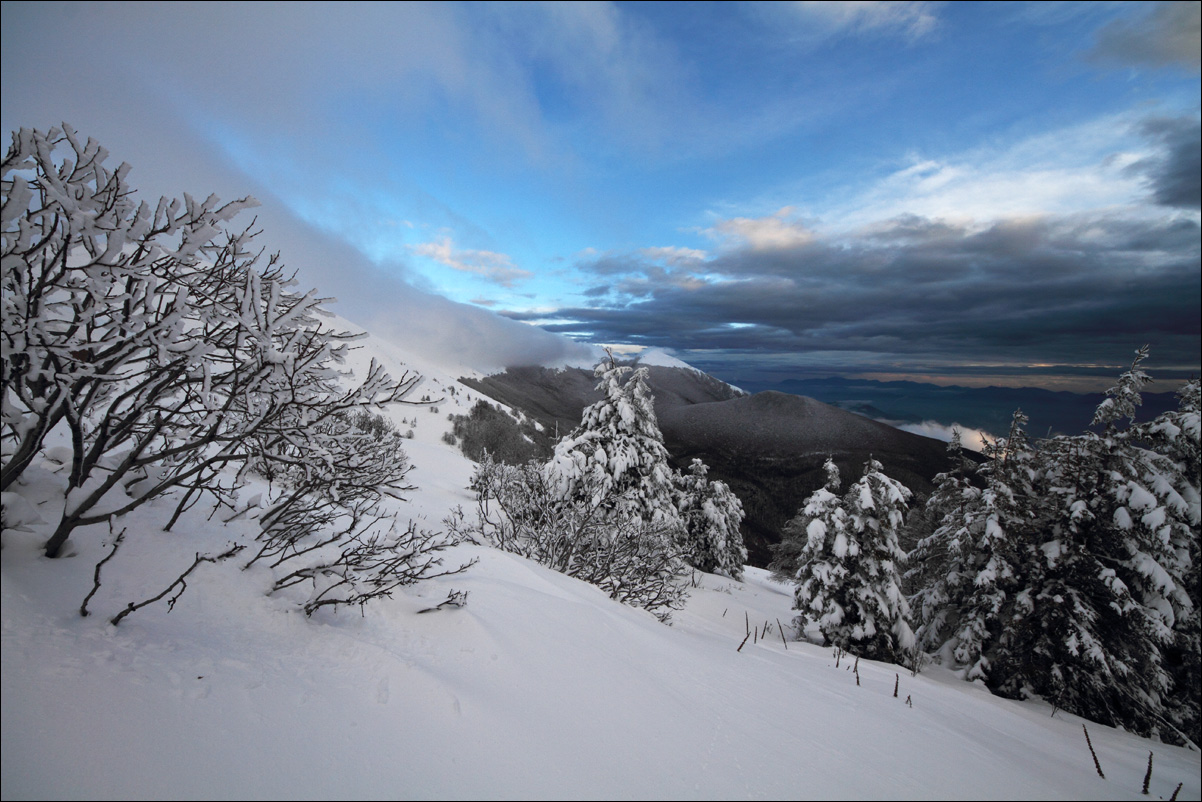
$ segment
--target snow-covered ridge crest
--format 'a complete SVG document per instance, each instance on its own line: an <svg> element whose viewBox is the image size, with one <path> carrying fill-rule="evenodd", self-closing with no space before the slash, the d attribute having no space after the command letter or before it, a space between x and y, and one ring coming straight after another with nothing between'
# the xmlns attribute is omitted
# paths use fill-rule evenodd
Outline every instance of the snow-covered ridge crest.
<svg viewBox="0 0 1202 802"><path fill-rule="evenodd" d="M690 370L700 373L704 372L662 349L650 348L643 351L637 355L636 362L641 366L656 366L677 368Z"/></svg>

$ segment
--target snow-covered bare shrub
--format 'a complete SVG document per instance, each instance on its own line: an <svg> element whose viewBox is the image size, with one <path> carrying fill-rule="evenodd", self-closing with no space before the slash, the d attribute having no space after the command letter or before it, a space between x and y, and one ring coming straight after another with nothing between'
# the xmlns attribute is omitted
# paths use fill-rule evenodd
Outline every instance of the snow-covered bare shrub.
<svg viewBox="0 0 1202 802"><path fill-rule="evenodd" d="M359 414L366 407L399 399L415 385L417 376L394 380L376 366L361 384L345 390L339 365L350 337L328 329L319 319L319 301L312 293L299 294L277 259L252 249L253 230L227 231L223 226L240 210L255 204L251 198L222 206L214 199L136 203L125 179L129 166L107 170L104 148L66 128L45 133L24 129L17 134L3 164L3 484L9 488L38 453L51 429L66 427L73 452L63 513L45 549L53 557L75 528L108 520L175 488L184 488L184 505L201 492L218 493L231 490L228 467L249 467L264 444L307 438L309 427L334 414Z"/></svg>
<svg viewBox="0 0 1202 802"><path fill-rule="evenodd" d="M237 498L239 488L252 473L272 482L263 514L259 557L277 565L307 555L308 580L343 572L338 591L322 590L319 604L358 603L391 587L396 576L423 576L424 553L435 550L440 538L410 531L401 537L376 502L403 491L407 461L393 426L371 410L404 399L421 378L408 373L395 380L376 363L356 382L340 367L353 336L329 328L315 293L299 293L278 259L253 248L254 228L225 229L237 212L256 203L161 199L155 206L136 202L126 179L128 165L108 170L105 149L65 128L43 132L21 129L3 161L3 307L0 430L5 490L15 485L55 429L65 433L71 455L62 510L44 549L56 557L73 530L120 516L169 493L176 499L168 530L188 508L202 502L253 515ZM294 580L301 568L287 564Z"/></svg>
<svg viewBox="0 0 1202 802"><path fill-rule="evenodd" d="M503 410L483 400L479 400L466 415L452 415L453 433L459 443L463 455L476 462L482 461L487 453L492 460L518 466L530 460L545 460L551 453L549 438L528 422L519 422Z"/></svg>
<svg viewBox="0 0 1202 802"><path fill-rule="evenodd" d="M442 568L443 559L439 553L461 541L453 535L421 530L411 521L403 532L398 529L393 515L386 530L374 525L369 531L354 532L354 524L348 524L342 535L334 541L318 533L313 538L321 539L327 550L312 552L310 558L286 564L288 571L277 578L273 590L277 592L296 586L306 587L309 596L299 603L308 615L325 606L362 606L373 600L390 597L395 589L429 579L461 573L475 563L475 559L452 568ZM375 517L376 524L385 518Z"/></svg>
<svg viewBox="0 0 1202 802"><path fill-rule="evenodd" d="M378 440L383 440L392 435L396 434L398 430L396 426L389 418L366 409L362 409L344 416L354 429L371 434Z"/></svg>
<svg viewBox="0 0 1202 802"><path fill-rule="evenodd" d="M131 495L125 512L166 487L204 480L225 462L220 428L206 425L206 417L222 411L212 369L221 359L203 339L210 330L223 328L223 314L206 315L213 300L231 298L241 266L258 260L244 251L249 232L219 240L222 225L254 201L246 199L222 206L215 200L160 201L155 207L135 203L125 182L127 164L112 172L102 165L107 153L94 141L81 142L70 128L44 133L21 129L3 161L2 348L0 379L3 391L0 432L3 448L2 487L8 489L18 480L56 426L69 428L72 450L67 505L46 552L53 557L74 527L106 519L112 511L95 509L103 496L120 485ZM263 276L278 277L280 268L271 259L263 268Z"/></svg>
<svg viewBox="0 0 1202 802"><path fill-rule="evenodd" d="M479 466L472 482L478 498L474 521L460 513L447 521L452 534L482 541L533 560L569 576L594 584L620 602L645 608L664 621L684 603L688 570L676 549L664 545L672 540L674 529L660 522L648 522L630 515L619 515L581 501L563 501L547 478L544 467L536 461L515 467L486 458Z"/></svg>
<svg viewBox="0 0 1202 802"><path fill-rule="evenodd" d="M405 480L411 468L403 443L404 439L386 419L363 410L347 413L330 408L325 415L307 418L303 437L298 437L292 425L265 432L247 468L258 475L271 478L267 494L240 512L257 520L260 532L248 567L262 561L274 571L273 593L304 586L309 596L298 600L308 615L325 606L363 605L372 600L390 596L394 589L426 579L459 573L472 563L444 570L439 552L460 542L454 535L423 531L411 523L402 531L398 528L397 513L381 504L387 498L403 501L406 493L416 489Z"/></svg>

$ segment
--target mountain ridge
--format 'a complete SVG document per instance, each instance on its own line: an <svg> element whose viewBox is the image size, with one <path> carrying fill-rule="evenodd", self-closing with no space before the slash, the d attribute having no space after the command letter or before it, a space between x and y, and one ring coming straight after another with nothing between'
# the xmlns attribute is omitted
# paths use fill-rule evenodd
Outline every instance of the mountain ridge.
<svg viewBox="0 0 1202 802"><path fill-rule="evenodd" d="M1036 436L1079 433L1087 427L1097 406L1106 397L1104 393L1084 393L1029 387L1018 388L995 386L978 388L955 385L940 385L902 380L885 382L876 380L841 377L829 377L818 379L788 379L777 382L740 381L738 385L758 392L773 390L812 397L823 402L880 420L913 423L934 421L946 426L957 425L983 430L995 436L1005 435L1014 410L1022 409L1029 419L1029 431ZM1177 407L1176 392L1144 392L1141 417L1151 418Z"/></svg>
<svg viewBox="0 0 1202 802"><path fill-rule="evenodd" d="M825 482L822 466L828 457L836 462L847 484L859 476L865 462L872 457L884 464L885 472L919 494L929 493L935 475L946 468L946 446L943 442L907 432L807 397L773 391L752 395L696 369L648 365L648 382L655 399L655 413L676 470L685 470L694 458L701 459L710 468L710 478L726 482L743 503L746 516L742 529L751 565L767 566L783 525L794 516L806 497ZM480 378L462 377L459 382L540 422L547 430L562 436L579 424L583 408L601 398L591 372L576 368L557 369L522 367Z"/></svg>

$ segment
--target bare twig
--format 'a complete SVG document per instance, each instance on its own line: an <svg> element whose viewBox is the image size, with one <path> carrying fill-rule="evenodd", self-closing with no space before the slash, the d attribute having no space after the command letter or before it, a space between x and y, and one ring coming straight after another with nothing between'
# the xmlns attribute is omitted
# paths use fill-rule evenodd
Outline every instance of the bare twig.
<svg viewBox="0 0 1202 802"><path fill-rule="evenodd" d="M175 604L186 589L186 578L203 562L216 563L231 557L243 550L245 546L239 544L216 556L196 554L194 562L170 585L156 596L138 603L130 602L124 610L112 619L110 623L115 626L119 624L122 619L133 612L156 602L162 599L178 586L179 590L168 600L168 612L172 610Z"/></svg>
<svg viewBox="0 0 1202 802"><path fill-rule="evenodd" d="M737 652L741 652L741 650L751 636L749 632L743 640L737 649Z"/></svg>
<svg viewBox="0 0 1202 802"><path fill-rule="evenodd" d="M777 620L778 628L779 628L782 640L785 650L787 650L787 642L784 635L784 629L781 625L778 618Z"/></svg>
<svg viewBox="0 0 1202 802"><path fill-rule="evenodd" d="M107 556L102 559L96 564L94 572L94 582L92 590L87 595L80 606L80 613L82 617L86 617L90 614L87 608L88 603L99 589L101 584L100 579L101 567L113 557L123 540L127 528L123 528L120 533L117 533L112 544L112 549ZM112 531L110 521L110 532Z"/></svg>
<svg viewBox="0 0 1202 802"><path fill-rule="evenodd" d="M436 611L448 606L457 608L466 606L468 591L460 591L450 590L448 598L436 606L423 609L418 611L418 614Z"/></svg>
<svg viewBox="0 0 1202 802"><path fill-rule="evenodd" d="M895 687L893 693L893 698L898 698L899 682L899 674L895 673Z"/></svg>

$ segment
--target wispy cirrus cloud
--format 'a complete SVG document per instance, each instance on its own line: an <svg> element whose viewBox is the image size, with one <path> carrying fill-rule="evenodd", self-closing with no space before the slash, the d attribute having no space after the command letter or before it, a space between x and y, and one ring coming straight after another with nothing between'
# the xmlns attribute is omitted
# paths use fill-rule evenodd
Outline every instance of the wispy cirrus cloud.
<svg viewBox="0 0 1202 802"><path fill-rule="evenodd" d="M1141 162L1149 169L1168 160L1165 137L1150 129L1148 120L1131 113L1109 115L1019 139L1001 147L988 145L936 156L915 153L906 163L853 194L835 200L821 209L821 218L849 230L906 215L985 225L1000 219L1028 216L1073 214L1097 209L1124 207L1133 211L1149 201L1145 177L1131 166ZM1171 135L1175 144L1181 136L1175 130ZM1175 174L1181 172L1175 162L1171 168ZM1175 124L1189 129L1186 121Z"/></svg>
<svg viewBox="0 0 1202 802"><path fill-rule="evenodd" d="M834 2L823 0L801 0L787 4L791 11L810 25L816 25L830 33L868 33L898 35L915 40L931 35L939 26L937 11L940 3L924 2L891 2L887 0L876 2Z"/></svg>

